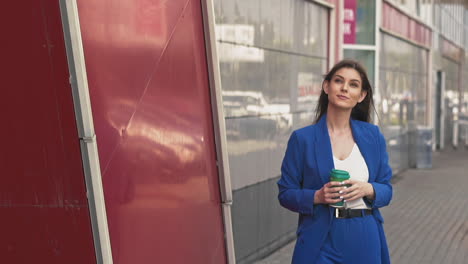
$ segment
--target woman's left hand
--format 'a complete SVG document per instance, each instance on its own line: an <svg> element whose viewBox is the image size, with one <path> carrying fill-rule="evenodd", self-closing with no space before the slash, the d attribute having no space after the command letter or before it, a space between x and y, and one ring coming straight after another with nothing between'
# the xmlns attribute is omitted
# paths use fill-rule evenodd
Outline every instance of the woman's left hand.
<svg viewBox="0 0 468 264"><path fill-rule="evenodd" d="M375 195L374 190L371 184L367 182L363 182L354 180L347 180L342 184L350 184L351 186L345 189L344 192L345 192L342 196L345 201L352 201L361 198L366 197L370 199L373 199Z"/></svg>

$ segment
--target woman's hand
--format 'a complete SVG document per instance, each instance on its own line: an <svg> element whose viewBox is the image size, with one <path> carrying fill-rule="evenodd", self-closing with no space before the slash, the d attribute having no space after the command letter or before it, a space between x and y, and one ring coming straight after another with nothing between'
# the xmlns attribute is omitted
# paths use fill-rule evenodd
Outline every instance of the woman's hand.
<svg viewBox="0 0 468 264"><path fill-rule="evenodd" d="M371 184L367 182L363 182L354 180L347 180L343 182L343 183L351 186L347 188L341 196L342 196L345 202L348 201L352 201L361 198L366 197L369 199L373 200L375 196L374 190Z"/></svg>
<svg viewBox="0 0 468 264"><path fill-rule="evenodd" d="M343 200L346 188L341 182L329 182L322 187L322 188L315 192L314 200L314 204L331 204L339 202Z"/></svg>

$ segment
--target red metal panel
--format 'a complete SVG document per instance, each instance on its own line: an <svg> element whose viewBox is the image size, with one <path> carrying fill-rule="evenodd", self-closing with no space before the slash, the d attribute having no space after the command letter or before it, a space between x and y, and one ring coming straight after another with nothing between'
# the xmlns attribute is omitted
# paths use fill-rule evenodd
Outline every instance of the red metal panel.
<svg viewBox="0 0 468 264"><path fill-rule="evenodd" d="M29 0L4 2L0 17L9 21L0 23L0 29L3 35L1 52L2 64L2 100L0 107L2 114L2 127L0 136L3 140L0 157L2 171L0 178L0 263L95 263L95 256L78 138L73 106L60 12L58 1Z"/></svg>
<svg viewBox="0 0 468 264"><path fill-rule="evenodd" d="M125 129L138 104L142 94L153 74L169 37L176 24L187 1L160 1L156 0L116 1L107 0L101 1L93 1L85 0L78 2L79 13L88 75L88 81L93 108L95 128L98 133L105 130L105 136L100 136L98 144L101 166L105 172L111 158L113 151L118 144ZM95 98L99 98L99 103L95 103Z"/></svg>
<svg viewBox="0 0 468 264"><path fill-rule="evenodd" d="M136 1L118 0L95 1L83 0L78 2L90 90L101 164L109 227L114 263L120 264L165 263L225 263L225 254L218 179L215 163L215 151L201 10L201 2L193 0L140 0Z"/></svg>

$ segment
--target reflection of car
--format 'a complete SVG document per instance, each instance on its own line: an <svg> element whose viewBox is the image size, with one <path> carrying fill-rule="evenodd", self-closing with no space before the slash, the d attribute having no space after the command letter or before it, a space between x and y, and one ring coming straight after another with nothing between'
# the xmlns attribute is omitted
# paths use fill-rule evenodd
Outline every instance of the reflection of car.
<svg viewBox="0 0 468 264"><path fill-rule="evenodd" d="M292 126L292 121L289 104L269 104L265 99L261 92L241 91L223 91L223 104L226 118L231 120L227 121L227 135L241 137L271 136Z"/></svg>
<svg viewBox="0 0 468 264"><path fill-rule="evenodd" d="M237 116L254 115L258 115L267 104L262 94L258 92L253 92L231 91L225 91L222 93L223 97L223 103L225 110L226 117Z"/></svg>

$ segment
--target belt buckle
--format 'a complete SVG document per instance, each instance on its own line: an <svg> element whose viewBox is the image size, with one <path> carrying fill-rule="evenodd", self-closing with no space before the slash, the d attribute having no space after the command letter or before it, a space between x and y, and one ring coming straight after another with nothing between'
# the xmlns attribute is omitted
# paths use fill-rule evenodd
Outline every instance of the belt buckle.
<svg viewBox="0 0 468 264"><path fill-rule="evenodd" d="M342 208L335 208L335 218L339 219L343 218L347 217L345 216L340 214L340 209Z"/></svg>

